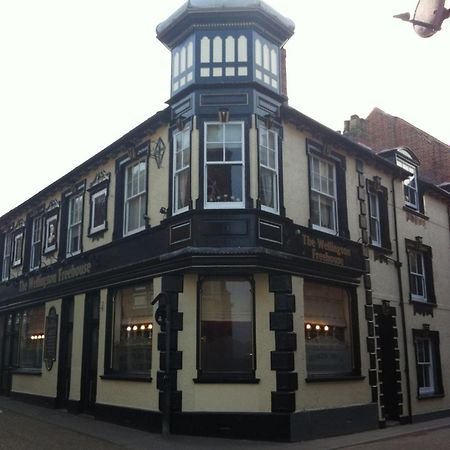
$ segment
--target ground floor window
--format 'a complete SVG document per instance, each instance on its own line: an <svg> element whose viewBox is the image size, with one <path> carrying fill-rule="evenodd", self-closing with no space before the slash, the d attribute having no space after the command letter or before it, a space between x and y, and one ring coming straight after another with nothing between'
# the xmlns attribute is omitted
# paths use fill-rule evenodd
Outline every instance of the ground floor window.
<svg viewBox="0 0 450 450"><path fill-rule="evenodd" d="M200 313L199 334L199 374L205 378L249 378L253 376L255 365L254 316L253 284L251 280L241 277L205 277L200 282L199 291L200 295L199 304Z"/></svg>
<svg viewBox="0 0 450 450"><path fill-rule="evenodd" d="M355 361L353 323L357 318L352 318L352 302L350 293L347 288L305 281L304 288L304 319L306 350L306 363L308 376L332 376L349 375L353 373L357 367Z"/></svg>
<svg viewBox="0 0 450 450"><path fill-rule="evenodd" d="M413 330L415 348L417 379L418 398L443 394L443 390L439 346L439 332L426 330Z"/></svg>
<svg viewBox="0 0 450 450"><path fill-rule="evenodd" d="M150 375L152 354L153 322L153 307L151 303L153 296L153 285L149 283L141 285L128 286L118 289L112 297L112 358L110 370L117 373L133 375Z"/></svg>
<svg viewBox="0 0 450 450"><path fill-rule="evenodd" d="M18 346L12 350L17 352L17 357L13 358L20 369L40 369L42 365L43 347L45 335L44 333L45 325L45 307L42 305L35 307L26 309L16 314L14 326L14 330L18 337Z"/></svg>

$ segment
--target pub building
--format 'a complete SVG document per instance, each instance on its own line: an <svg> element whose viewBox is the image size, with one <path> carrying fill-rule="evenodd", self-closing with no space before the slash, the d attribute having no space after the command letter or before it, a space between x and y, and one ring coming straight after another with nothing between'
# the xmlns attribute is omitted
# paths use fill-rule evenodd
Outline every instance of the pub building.
<svg viewBox="0 0 450 450"><path fill-rule="evenodd" d="M165 428L174 433L295 441L371 429L396 421L403 423L450 415L450 403L446 395L450 361L440 347L447 348L450 337L446 331L449 320L449 192L419 178L420 163L411 148L396 148L377 154L287 105L285 44L294 32L294 24L262 1L190 0L157 27L157 38L171 51L171 96L166 107L78 167L0 218L0 393L157 432Z"/></svg>

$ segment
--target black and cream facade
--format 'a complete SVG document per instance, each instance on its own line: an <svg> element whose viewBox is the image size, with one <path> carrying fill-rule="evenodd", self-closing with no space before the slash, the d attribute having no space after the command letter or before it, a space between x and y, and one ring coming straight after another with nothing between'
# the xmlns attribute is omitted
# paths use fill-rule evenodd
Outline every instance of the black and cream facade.
<svg viewBox="0 0 450 450"><path fill-rule="evenodd" d="M448 348L450 240L449 215L450 193L420 179L420 164L411 148L390 149L380 155L329 129L287 105L284 45L294 31L294 24L258 0L244 3L191 0L157 27L157 37L172 53L169 105L56 182L0 218L0 393L151 430L158 431L169 415L172 433L212 435L281 440L299 440L376 428L391 420L405 422L450 415L450 401L447 397L450 360L441 348Z"/></svg>

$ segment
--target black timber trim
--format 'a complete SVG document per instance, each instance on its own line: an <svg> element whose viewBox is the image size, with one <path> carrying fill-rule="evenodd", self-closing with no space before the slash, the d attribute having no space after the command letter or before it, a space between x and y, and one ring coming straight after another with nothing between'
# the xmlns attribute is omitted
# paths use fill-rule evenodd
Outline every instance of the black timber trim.
<svg viewBox="0 0 450 450"><path fill-rule="evenodd" d="M298 375L295 369L295 352L297 348L297 336L293 329L293 314L296 308L295 297L292 293L292 277L288 274L269 273L269 291L274 293L274 312L270 312L270 330L275 332L275 351L271 351L271 370L276 371L276 391L272 391L271 396L271 404L272 412L283 413L290 413L296 411L296 397L295 392L298 388Z"/></svg>

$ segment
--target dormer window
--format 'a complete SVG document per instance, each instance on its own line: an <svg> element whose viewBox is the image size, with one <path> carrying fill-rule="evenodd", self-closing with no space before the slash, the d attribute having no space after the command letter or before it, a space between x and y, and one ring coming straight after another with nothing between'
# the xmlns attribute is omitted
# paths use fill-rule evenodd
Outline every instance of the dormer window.
<svg viewBox="0 0 450 450"><path fill-rule="evenodd" d="M405 204L410 207L414 209L419 209L418 199L417 178L417 168L412 164L400 158L397 158L397 165L410 173L410 176L403 181L404 188Z"/></svg>

